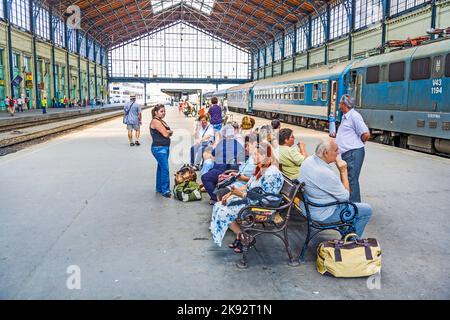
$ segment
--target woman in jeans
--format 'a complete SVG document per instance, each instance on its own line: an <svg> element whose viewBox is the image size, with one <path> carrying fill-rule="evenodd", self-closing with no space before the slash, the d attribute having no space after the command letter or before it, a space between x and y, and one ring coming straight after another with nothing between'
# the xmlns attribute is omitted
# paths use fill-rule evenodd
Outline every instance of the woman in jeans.
<svg viewBox="0 0 450 320"><path fill-rule="evenodd" d="M169 158L170 137L172 136L173 132L163 119L166 113L164 105L160 104L152 108L152 120L150 123L150 133L153 140L151 150L158 164L157 168L156 183L156 192L161 193L164 197L171 198L168 157Z"/></svg>

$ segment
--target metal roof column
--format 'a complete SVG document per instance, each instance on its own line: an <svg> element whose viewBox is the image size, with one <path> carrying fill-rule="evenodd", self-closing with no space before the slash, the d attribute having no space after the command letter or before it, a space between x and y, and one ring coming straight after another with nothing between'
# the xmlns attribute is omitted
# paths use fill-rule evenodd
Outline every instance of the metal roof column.
<svg viewBox="0 0 450 320"><path fill-rule="evenodd" d="M351 60L352 58L352 52L353 32L355 28L355 21L354 17L355 9L355 0L350 0L351 2L351 9L348 15L349 21L349 37L348 35L349 41L348 56L348 60Z"/></svg>
<svg viewBox="0 0 450 320"><path fill-rule="evenodd" d="M7 28L8 54L9 59L10 87L11 97L14 97L13 73L13 61L12 46L11 25L11 10L12 0L4 0L3 3L5 15L5 18L8 24Z"/></svg>
<svg viewBox="0 0 450 320"><path fill-rule="evenodd" d="M324 49L325 51L324 62L326 66L328 63L328 44L330 37L330 6L328 2L326 5L326 23L324 27L325 37L325 42Z"/></svg>
<svg viewBox="0 0 450 320"><path fill-rule="evenodd" d="M293 33L292 50L292 61L293 59L292 66L292 72L296 71L295 70L297 49L297 25L295 25L294 28Z"/></svg>
<svg viewBox="0 0 450 320"><path fill-rule="evenodd" d="M57 90L56 81L57 74L56 76L56 71L55 50L55 23L53 15L53 9L50 5L49 12L49 29L50 35L51 49L52 61L53 87L53 98L56 98L59 102L59 97L60 96L56 97ZM47 98L50 99L50 97ZM55 107L57 106L52 106Z"/></svg>
<svg viewBox="0 0 450 320"><path fill-rule="evenodd" d="M308 28L306 36L307 44L307 63L306 68L309 69L310 67L310 51L312 41L311 37L312 23L312 19L310 15L308 17Z"/></svg>
<svg viewBox="0 0 450 320"><path fill-rule="evenodd" d="M431 0L431 29L434 29L436 26L436 0ZM435 35L433 33L431 36L431 39L435 39Z"/></svg>
<svg viewBox="0 0 450 320"><path fill-rule="evenodd" d="M77 53L78 55L78 76L79 94L79 99L80 103L82 99L81 82L81 66L80 47L81 46L80 39L80 33L78 29L76 31Z"/></svg>
<svg viewBox="0 0 450 320"><path fill-rule="evenodd" d="M67 81L67 96L70 104L71 96L71 81L70 68L69 49L69 38L68 31L67 20L66 18L64 25L64 31L66 51L66 61Z"/></svg>
<svg viewBox="0 0 450 320"><path fill-rule="evenodd" d="M36 108L40 108L41 106L40 97L40 93L38 84L37 69L38 71L37 65L38 61L37 60L36 37L36 32L35 34L36 26L36 21L38 14L39 16L39 11L34 1L33 0L29 0L30 16L31 22L30 27L32 35L33 55L33 60L34 78L33 76L34 81Z"/></svg>
<svg viewBox="0 0 450 320"><path fill-rule="evenodd" d="M382 22L381 20L382 27L382 31L381 48L381 52L379 53L384 53L385 48L384 47L386 40L387 26L386 22L390 15L390 9L391 1L389 0L382 0L383 7L382 16Z"/></svg>

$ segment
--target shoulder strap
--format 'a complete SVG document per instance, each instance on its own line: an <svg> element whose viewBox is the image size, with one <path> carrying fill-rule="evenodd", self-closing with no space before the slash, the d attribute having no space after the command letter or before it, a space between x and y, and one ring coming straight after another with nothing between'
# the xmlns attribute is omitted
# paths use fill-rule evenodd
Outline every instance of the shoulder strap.
<svg viewBox="0 0 450 320"><path fill-rule="evenodd" d="M126 114L126 117L129 113L134 103L134 100L126 112L125 116Z"/></svg>
<svg viewBox="0 0 450 320"><path fill-rule="evenodd" d="M208 125L205 129L203 134L202 137L203 138L207 131L210 125L208 123Z"/></svg>

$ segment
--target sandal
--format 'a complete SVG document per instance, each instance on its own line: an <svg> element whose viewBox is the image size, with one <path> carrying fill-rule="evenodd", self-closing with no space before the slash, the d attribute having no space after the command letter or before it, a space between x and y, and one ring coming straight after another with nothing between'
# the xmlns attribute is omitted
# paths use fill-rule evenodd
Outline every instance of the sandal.
<svg viewBox="0 0 450 320"><path fill-rule="evenodd" d="M171 198L171 192L167 192L167 193L161 195L167 198Z"/></svg>
<svg viewBox="0 0 450 320"><path fill-rule="evenodd" d="M140 146L140 145L139 141L136 141L135 144L136 146Z"/></svg>
<svg viewBox="0 0 450 320"><path fill-rule="evenodd" d="M235 248L234 247L234 252L237 253L242 253L243 251L243 246L244 246L241 241L240 241L239 245ZM256 242L256 238L253 237L253 239L249 245L248 244L248 248L250 248L254 246ZM239 236L240 239L242 236L242 232Z"/></svg>
<svg viewBox="0 0 450 320"><path fill-rule="evenodd" d="M228 247L232 249L234 249L238 247L241 243L242 242L238 239L235 239L233 243L228 244Z"/></svg>
<svg viewBox="0 0 450 320"><path fill-rule="evenodd" d="M132 141L130 144L130 146L134 146L135 145Z"/></svg>

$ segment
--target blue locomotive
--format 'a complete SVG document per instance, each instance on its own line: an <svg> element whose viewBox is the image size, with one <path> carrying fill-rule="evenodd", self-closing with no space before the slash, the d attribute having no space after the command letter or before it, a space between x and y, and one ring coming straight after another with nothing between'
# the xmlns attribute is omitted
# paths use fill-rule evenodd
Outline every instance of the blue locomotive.
<svg viewBox="0 0 450 320"><path fill-rule="evenodd" d="M383 143L434 153L450 154L450 39L439 39L423 45L394 51L384 54L287 74L280 76L247 83L227 89L225 93L221 92L221 96L230 110L270 118L277 116L283 121L311 128L328 130L328 116L333 115L339 124L341 117L338 105L341 95L347 92L355 97L358 109L371 130L372 137Z"/></svg>

